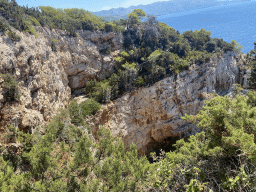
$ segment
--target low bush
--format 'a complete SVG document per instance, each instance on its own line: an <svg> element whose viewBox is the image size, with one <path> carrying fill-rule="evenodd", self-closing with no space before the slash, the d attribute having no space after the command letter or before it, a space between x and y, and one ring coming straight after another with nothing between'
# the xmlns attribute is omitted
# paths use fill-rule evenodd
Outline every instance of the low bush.
<svg viewBox="0 0 256 192"><path fill-rule="evenodd" d="M101 107L101 105L93 99L88 99L84 101L79 105L81 109L83 117L85 117L89 115L94 115Z"/></svg>
<svg viewBox="0 0 256 192"><path fill-rule="evenodd" d="M99 82L95 79L88 82L85 89L85 93L91 98L95 99L96 101L100 103L104 103L109 102L111 95L111 86L110 86L108 81L106 80Z"/></svg>
<svg viewBox="0 0 256 192"><path fill-rule="evenodd" d="M85 123L84 119L89 115L94 115L101 107L101 106L98 102L93 99L88 99L79 104L74 100L72 100L68 106L69 113L71 118L71 123L75 125L84 125Z"/></svg>
<svg viewBox="0 0 256 192"><path fill-rule="evenodd" d="M6 101L17 101L19 100L21 95L20 94L17 82L14 77L10 74L0 74L0 76L4 79L3 86L3 87L5 90L4 96Z"/></svg>
<svg viewBox="0 0 256 192"><path fill-rule="evenodd" d="M7 31L9 32L7 33L10 38L14 41L20 41L21 37L20 39L20 36L17 35L16 32L11 31Z"/></svg>
<svg viewBox="0 0 256 192"><path fill-rule="evenodd" d="M58 42L58 39L52 38L52 42L51 45L52 51L57 51L56 43Z"/></svg>
<svg viewBox="0 0 256 192"><path fill-rule="evenodd" d="M29 18L33 25L41 26L41 25L35 17L31 16L29 16Z"/></svg>
<svg viewBox="0 0 256 192"><path fill-rule="evenodd" d="M8 26L4 20L0 19L0 30L1 32L5 32L8 28Z"/></svg>
<svg viewBox="0 0 256 192"><path fill-rule="evenodd" d="M135 80L134 85L134 86L138 87L142 87L144 85L145 81L145 79L141 76L140 76Z"/></svg>
<svg viewBox="0 0 256 192"><path fill-rule="evenodd" d="M31 34L35 35L35 37L38 37L38 35L33 25L31 24L33 23L29 18L28 16L27 18L22 20L22 29L25 31L29 32Z"/></svg>
<svg viewBox="0 0 256 192"><path fill-rule="evenodd" d="M84 120L81 109L78 103L74 100L72 100L68 106L69 113L71 118L71 123L75 125L79 125L84 124Z"/></svg>

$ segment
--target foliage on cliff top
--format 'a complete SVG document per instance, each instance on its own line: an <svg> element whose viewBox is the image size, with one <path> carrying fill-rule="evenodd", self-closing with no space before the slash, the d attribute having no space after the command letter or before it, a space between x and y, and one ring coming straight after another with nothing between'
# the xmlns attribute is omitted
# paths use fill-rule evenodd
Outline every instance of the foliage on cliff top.
<svg viewBox="0 0 256 192"><path fill-rule="evenodd" d="M126 91L130 91L138 87L151 85L167 76L179 74L181 71L189 69L191 64L202 64L208 62L211 58L216 57L220 58L225 52L232 51L238 52L241 47L233 40L230 44L222 40L224 39L211 38L211 32L204 29L193 31L187 31L181 34L179 32L163 23L157 21L155 17L149 16L147 22L140 22L135 9L133 12L137 19L132 22L131 17L120 25L127 25L127 28L123 33L124 40L123 45L124 49L115 59L118 64L115 73L110 76L109 79L97 83L95 79L90 82L85 90L86 94L99 102L103 102L115 99L120 96ZM143 12L139 15L145 15Z"/></svg>
<svg viewBox="0 0 256 192"><path fill-rule="evenodd" d="M42 6L34 8L34 7L30 8L23 6L19 6L15 0L10 1L8 0L0 0L0 15L6 19L10 25L17 29L21 31L28 31L33 34L36 34L35 30L33 26L38 25L44 26L48 25L51 28L56 28L68 31L72 36L76 36L76 30L82 29L89 30L104 29L105 25L105 21L99 17L94 15L91 13L82 9L73 8L69 9L56 9L52 7L48 6Z"/></svg>

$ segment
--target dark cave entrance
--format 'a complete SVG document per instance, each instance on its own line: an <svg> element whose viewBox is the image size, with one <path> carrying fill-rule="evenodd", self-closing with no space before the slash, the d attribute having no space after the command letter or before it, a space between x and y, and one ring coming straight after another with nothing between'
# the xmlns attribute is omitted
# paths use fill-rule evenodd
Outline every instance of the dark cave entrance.
<svg viewBox="0 0 256 192"><path fill-rule="evenodd" d="M172 145L176 144L176 141L180 139L181 139L181 137L177 135L177 136L168 137L163 140L160 142L149 143L148 148L148 152L147 157L150 163L151 163L155 162L151 156L150 158L150 153L153 152L155 152L157 157L160 157L162 151L166 153L172 151L174 151L176 148ZM165 158L165 155L162 157Z"/></svg>

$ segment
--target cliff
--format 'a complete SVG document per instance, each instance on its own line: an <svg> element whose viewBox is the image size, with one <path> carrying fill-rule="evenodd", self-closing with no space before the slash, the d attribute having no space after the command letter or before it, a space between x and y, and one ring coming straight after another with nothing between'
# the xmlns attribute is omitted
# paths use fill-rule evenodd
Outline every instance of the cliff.
<svg viewBox="0 0 256 192"><path fill-rule="evenodd" d="M114 59L119 53L122 48L123 38L121 34L84 31L78 31L78 37L70 37L65 31L57 30L51 30L46 27L37 27L38 38L25 32L15 31L22 39L18 42L14 42L5 34L1 32L0 41L0 74L11 73L17 80L21 96L19 102L7 102L3 96L4 90L0 85L0 124L2 134L8 124L12 124L27 132L33 132L34 128L52 119L57 113L59 108L66 108L71 98L71 94L79 93L89 80L93 78L101 80L111 75L117 65ZM127 93L115 101L106 105L93 117L89 120L95 137L97 137L97 132L100 125L106 125L110 127L113 136L118 136L122 138L127 149L133 141L137 146L140 154L147 154L151 151L168 147L179 138L186 137L199 131L197 127L180 119L186 114L196 114L201 108L205 99L211 98L213 93L223 95L232 93L233 84L239 83L247 87L247 71L241 67L241 57L238 53L228 52L221 58L214 57L207 63L199 65L192 65L190 69L164 79L149 87L143 88Z"/></svg>
<svg viewBox="0 0 256 192"><path fill-rule="evenodd" d="M222 95L232 94L234 84L241 83L245 88L247 85L248 71L241 69L241 58L238 53L228 52L221 59L215 58L211 59L208 63L200 65L192 65L188 71L184 71L177 75L166 78L149 87L140 89L126 94L112 103L104 107L95 115L91 121L93 129L93 134L97 137L97 131L100 125L107 125L111 130L113 136L120 136L123 140L127 149L133 141L137 146L139 154L146 154L161 147L169 151L168 146L180 138L187 137L199 131L197 127L181 119L185 114L189 114L196 115L204 104L204 100L213 97L214 93Z"/></svg>
<svg viewBox="0 0 256 192"><path fill-rule="evenodd" d="M0 74L10 73L16 78L21 95L19 102L8 102L4 99L2 88L0 91L0 127L5 127L9 124L13 124L27 131L32 132L35 127L43 124L54 117L60 108L65 108L70 100L72 92L76 92L85 86L87 81L93 78L104 79L113 72L115 64L114 58L118 53L122 45L122 36L112 33L107 33L84 31L78 31L78 37L70 37L65 31L50 29L46 27L36 27L38 38L26 32L15 31L22 39L18 42L13 42L5 33L0 33Z"/></svg>

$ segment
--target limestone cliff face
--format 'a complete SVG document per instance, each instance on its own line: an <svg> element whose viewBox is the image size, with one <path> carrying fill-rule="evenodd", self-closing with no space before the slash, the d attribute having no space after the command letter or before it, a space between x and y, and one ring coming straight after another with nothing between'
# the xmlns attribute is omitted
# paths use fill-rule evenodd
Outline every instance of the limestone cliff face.
<svg viewBox="0 0 256 192"><path fill-rule="evenodd" d="M197 132L198 130L195 126L186 122L180 118L186 114L191 114L195 115L201 108L205 99L212 97L211 93L215 93L223 95L232 92L233 84L237 83L241 83L246 86L247 78L246 71L240 71L239 65L240 59L240 55L233 53L226 53L220 61L216 58L205 64L191 66L190 70L184 71L178 75L166 78L162 80L150 87L134 91L126 94L114 102L101 109L92 120L93 130L94 135L96 135L99 125L106 125L110 127L113 136L120 136L123 140L127 148L132 142L136 144L140 154L148 153L154 147L168 138L178 138L188 136Z"/></svg>
<svg viewBox="0 0 256 192"><path fill-rule="evenodd" d="M17 79L21 95L19 102L13 103L5 101L1 84L4 79L0 79L0 133L4 131L4 125L13 124L26 131L31 130L37 126L42 125L56 115L58 109L66 107L71 97L71 91L76 91L84 87L91 78L103 79L112 74L116 65L114 59L122 48L122 34L82 31L78 31L78 37L69 37L65 31L57 30L51 30L46 27L37 27L38 37L22 32L15 31L21 37L21 41L14 43L5 33L0 33L0 73L10 73ZM200 65L193 65L189 70L162 80L150 87L140 89L126 94L114 102L103 107L91 120L94 135L96 136L99 125L109 125L113 136L121 136L127 148L133 141L137 145L140 154L145 154L152 150L157 144L161 144L165 139L172 138L186 137L198 131L196 127L181 120L181 116L185 114L196 114L201 108L205 100L211 97L210 93L227 94L232 92L233 84L240 83L247 86L247 75L245 70L241 70L239 66L240 56L234 53L227 53L219 61L216 57L208 63Z"/></svg>
<svg viewBox="0 0 256 192"><path fill-rule="evenodd" d="M86 85L87 81L93 78L103 79L112 73L115 65L114 56L120 51L122 44L122 36L112 33L107 33L84 31L78 31L78 37L69 37L65 31L57 30L51 30L46 27L37 27L38 37L31 35L26 32L15 31L22 39L18 42L13 42L5 33L0 33L0 73L10 73L17 79L21 95L19 103L9 103L4 100L0 89L0 127L11 123L24 129L33 128L38 125L40 125L49 120L56 115L58 109L66 107L71 97L71 91L82 88ZM105 50L109 51L107 54Z"/></svg>

